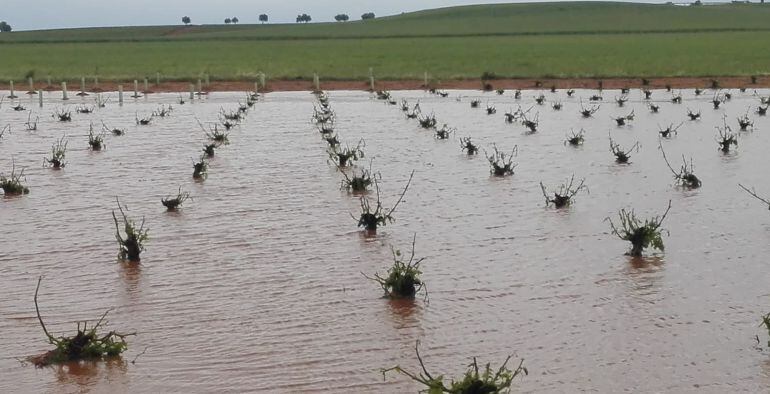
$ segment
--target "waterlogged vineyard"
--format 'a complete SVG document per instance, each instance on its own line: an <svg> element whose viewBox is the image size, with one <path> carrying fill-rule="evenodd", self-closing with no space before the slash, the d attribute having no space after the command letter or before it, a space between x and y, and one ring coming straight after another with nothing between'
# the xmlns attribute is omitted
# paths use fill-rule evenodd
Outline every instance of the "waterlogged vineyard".
<svg viewBox="0 0 770 394"><path fill-rule="evenodd" d="M762 198L770 195L765 154L770 150L770 120L761 113L768 90L651 90L647 100L642 90L515 91L403 91L380 94L338 91L327 93L334 123L316 124L322 104L310 93L269 93L248 104L246 93L213 93L181 104L178 94L152 94L118 104L116 93L60 100L60 92L46 93L42 109L34 96L3 100L0 115L0 172L8 178L13 168L28 193L0 199L0 289L0 327L5 339L0 352L0 392L130 391L135 392L418 392L423 386L396 371L380 371L398 365L411 374L422 372L414 344L432 377L461 378L474 357L495 369L511 355L507 368L514 371L521 361L530 374L516 376L511 387L524 392L560 391L761 392L770 387L770 352L761 317L770 311L768 300L770 217L767 204L748 194L739 183ZM133 333L121 358L36 368L21 361L52 349L37 318L33 296L41 274L38 304L47 329L54 337L75 335L78 320L95 322L112 307L100 332ZM398 259L408 264L413 245L420 281L415 299L387 299L375 278L385 278L394 261L391 247L403 251ZM631 257L632 245L613 234L612 224L620 226L619 211L632 209L641 221L665 214L659 236L639 257ZM148 231L140 263L117 262L116 220L125 241L117 197L127 216ZM377 231L361 216L368 205ZM351 151L344 169L338 159L346 147ZM336 153L327 152L334 135L339 143ZM166 208L177 196L182 202L175 211ZM123 247L122 258L131 259L131 248ZM66 147L64 157L56 156L56 146Z"/></svg>

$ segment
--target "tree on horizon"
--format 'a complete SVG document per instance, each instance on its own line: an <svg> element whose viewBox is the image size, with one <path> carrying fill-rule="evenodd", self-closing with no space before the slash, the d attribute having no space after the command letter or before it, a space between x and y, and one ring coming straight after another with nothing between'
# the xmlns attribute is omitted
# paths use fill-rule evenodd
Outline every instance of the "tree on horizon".
<svg viewBox="0 0 770 394"><path fill-rule="evenodd" d="M268 22L268 15L266 14L260 14L259 17L259 21L263 24L267 22Z"/></svg>
<svg viewBox="0 0 770 394"><path fill-rule="evenodd" d="M12 31L12 27L5 21L1 21L0 24L0 32L10 32Z"/></svg>
<svg viewBox="0 0 770 394"><path fill-rule="evenodd" d="M224 23L229 25L229 24L233 23L232 22L231 18L226 18L224 21Z"/></svg>
<svg viewBox="0 0 770 394"><path fill-rule="evenodd" d="M346 14L339 14L335 16L335 21L340 22L344 22L349 20L349 16Z"/></svg>
<svg viewBox="0 0 770 394"><path fill-rule="evenodd" d="M296 22L299 23L303 22L306 23L310 22L312 19L310 15L304 13L302 14L297 16Z"/></svg>
<svg viewBox="0 0 770 394"><path fill-rule="evenodd" d="M182 22L186 25L192 24L191 23L191 18L189 16L185 16L182 18Z"/></svg>

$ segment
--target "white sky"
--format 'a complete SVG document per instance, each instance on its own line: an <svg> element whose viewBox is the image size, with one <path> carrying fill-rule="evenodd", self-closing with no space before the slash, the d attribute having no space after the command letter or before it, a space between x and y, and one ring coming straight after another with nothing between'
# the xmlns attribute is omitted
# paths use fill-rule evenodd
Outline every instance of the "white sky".
<svg viewBox="0 0 770 394"><path fill-rule="evenodd" d="M360 15L366 12L373 12L378 16L383 16L418 10L467 4L508 3L512 0L486 0L482 1L464 0L423 0L419 1L397 0L333 0L329 1L311 0L279 1L229 0L207 1L185 0L0 0L0 21L6 21L16 30L24 30L78 27L140 25L162 25L181 24L181 16L190 16L194 24L211 24L222 23L225 18L237 16L241 23L258 23L258 14L267 13L271 23L294 22L297 14L308 13L313 18L313 22L333 21L333 16L342 13L348 14L352 20L360 19ZM651 2L642 0L636 2Z"/></svg>

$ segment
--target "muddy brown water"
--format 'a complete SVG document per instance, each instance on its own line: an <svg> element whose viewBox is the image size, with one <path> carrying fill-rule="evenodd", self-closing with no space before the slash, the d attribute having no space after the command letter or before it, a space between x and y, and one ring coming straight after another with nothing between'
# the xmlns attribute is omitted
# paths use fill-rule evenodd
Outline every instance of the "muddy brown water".
<svg viewBox="0 0 770 394"><path fill-rule="evenodd" d="M0 126L10 122L13 130L0 140L0 169L7 174L12 158L25 172L30 195L0 200L0 392L416 392L420 387L399 374L382 375L379 369L399 364L416 372L415 341L419 339L426 364L432 373L459 377L473 356L496 365L512 353L531 373L514 386L524 392L766 392L770 386L770 351L766 349L767 332L758 326L762 315L770 312L770 212L736 186L740 181L769 196L767 154L770 150L770 119L755 116L755 131L739 133L739 147L728 156L718 152L715 135L724 115L736 131L736 117L759 104L753 93L733 91L733 99L718 110L711 109L711 91L699 97L683 89L684 104L669 104L670 93L654 91L662 111L651 115L637 90L623 109L612 101L619 91L605 91L601 109L590 119L580 118L578 99L595 93L585 89L569 99L564 92L545 93L548 101L563 100L562 112L538 105L540 132L528 136L522 126L503 122L505 110L534 106L535 91L524 91L521 99L474 91L451 91L448 99L417 91L394 91L395 99L407 99L459 131L448 141L438 141L398 110L361 92L331 92L340 140L353 146L363 137L367 156L357 164L380 172L384 206L393 204L412 170L415 178L392 223L373 238L364 237L349 214L359 212L359 199L339 189L342 176L327 161L324 143L310 121L314 97L306 92L271 93L258 103L211 161L208 180L192 181L192 158L197 158L206 139L194 120L215 121L220 108L233 109L243 94L213 92L208 99L175 106L172 115L142 128L133 119L178 99L176 94L157 94L118 106L115 100L93 114L74 114L70 124L50 118L56 108L92 102L92 97L61 103L58 93L47 93L45 107L38 109L36 98L20 98L40 119L38 132L24 131L27 113L11 111L7 98L0 109ZM71 335L78 320L96 319L110 307L109 328L137 333L122 360L36 369L17 360L49 349L35 316L33 296L38 275L43 275L40 308L50 332ZM381 289L361 275L385 271L391 263L390 245L407 251L415 234L430 301L394 302L383 299ZM628 245L612 236L604 219L629 206L645 217L662 213L670 199L673 207L666 222L665 251L638 260L625 256ZM116 194L129 208L129 217L145 217L151 238L138 266L117 263L112 217ZM684 122L676 137L662 142L674 165L690 155L704 187L693 191L677 189L658 149L658 127ZM456 139L470 135L483 149L519 147L515 176L492 179L485 156L464 157ZM591 193L580 194L570 209L546 208L538 182L555 187L573 174L585 179ZM104 152L87 150L88 124L128 128L126 136L107 136ZM41 167L53 141L67 133L67 166L59 171ZM616 165L609 151L608 132L623 146L642 143L630 165ZM178 213L166 213L159 200L181 186L194 196ZM563 143L569 129L586 129L585 145L575 149ZM617 127L611 117L636 113L631 126ZM700 121L685 121L687 108L704 113ZM486 116L485 103L497 106L496 115ZM470 109L469 100L480 97L481 109Z"/></svg>

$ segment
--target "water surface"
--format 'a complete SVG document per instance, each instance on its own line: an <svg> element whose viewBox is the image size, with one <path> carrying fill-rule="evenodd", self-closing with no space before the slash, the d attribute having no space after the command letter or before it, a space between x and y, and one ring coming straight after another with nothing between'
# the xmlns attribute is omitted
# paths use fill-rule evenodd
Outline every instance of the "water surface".
<svg viewBox="0 0 770 394"><path fill-rule="evenodd" d="M178 99L176 94L155 94L120 106L114 101L90 115L74 114L72 123L60 123L50 117L57 108L92 102L92 97L61 102L58 93L47 94L44 108L37 108L37 98L21 98L40 120L38 132L24 131L27 113L11 111L7 99L0 109L0 126L10 122L13 131L0 139L0 169L7 174L13 161L25 169L30 195L0 199L0 328L0 391L11 392L416 392L420 387L397 374L383 379L379 369L399 364L416 371L415 340L431 372L459 377L472 356L496 365L510 354L523 359L531 374L515 384L524 392L762 392L770 388L770 351L757 349L756 334L764 346L768 334L758 327L761 315L769 312L770 217L766 208L737 187L740 181L770 196L765 153L770 151L770 119L756 117L755 131L740 133L739 147L728 156L718 152L715 135L724 115L737 131L736 117L759 103L753 93L738 93L719 110L711 109L711 91L698 98L687 89L683 105L669 104L670 93L654 91L662 111L651 115L637 90L623 109L611 100L619 91L605 91L602 107L591 120L580 118L578 98L596 93L578 90L575 99L545 91L548 103L530 110L541 115L538 134L527 135L523 126L503 122L504 111L534 106L535 91L523 92L522 99L470 91L452 91L449 99L415 91L393 92L459 130L449 141L438 141L398 110L361 92L331 92L340 140L353 146L363 137L367 157L357 163L380 173L383 204L392 206L413 169L413 183L392 222L374 238L365 238L350 215L359 214L359 199L339 189L342 176L327 160L324 143L310 121L314 97L307 93L271 93L258 103L211 161L208 180L192 181L192 159L197 159L206 140L195 119L215 122L220 109L233 110L243 94L214 92L208 99L176 106L172 115L141 128L133 119ZM33 296L38 275L43 275L40 307L50 332L72 336L76 321L97 318L110 307L109 328L135 333L122 360L40 369L16 361L49 349L35 316ZM604 219L632 206L643 217L662 213L670 199L673 207L666 223L665 251L637 261L625 256L628 245L612 236ZM407 251L415 234L430 301L394 302L383 299L380 287L361 276L385 271L391 263L391 245ZM112 217L116 195L129 207L129 216L145 219L151 235L140 266L117 263ZM691 158L704 187L690 192L676 188L658 148L658 127L684 122L676 137L662 142L675 167L683 154ZM483 149L519 147L515 176L492 179L485 156L464 157L457 139L470 135ZM571 209L546 208L539 181L553 188L573 175L584 179L591 192L578 195ZM125 136L108 136L102 153L88 150L88 126L127 127ZM59 171L41 167L52 143L66 133L68 166ZM608 133L622 145L642 144L629 166L615 164L609 150ZM178 213L166 213L159 200L181 187L193 196ZM564 144L567 131L586 129L586 143L577 149ZM633 111L637 116L630 126L618 128L611 118ZM704 113L700 121L685 121L687 108ZM547 105L557 99L565 103L560 113ZM469 100L481 97L482 109L470 109ZM486 116L485 104L496 105L498 114Z"/></svg>

